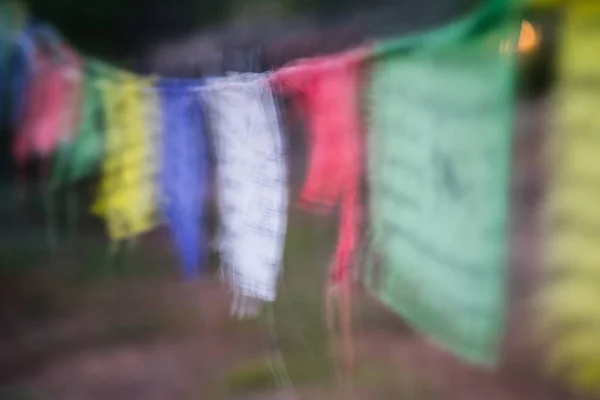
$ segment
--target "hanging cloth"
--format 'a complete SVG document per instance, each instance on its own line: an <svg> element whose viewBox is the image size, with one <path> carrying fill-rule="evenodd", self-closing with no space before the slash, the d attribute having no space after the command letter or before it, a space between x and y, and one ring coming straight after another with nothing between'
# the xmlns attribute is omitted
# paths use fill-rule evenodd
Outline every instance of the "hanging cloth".
<svg viewBox="0 0 600 400"><path fill-rule="evenodd" d="M573 1L564 3L565 19L559 30L560 43L557 70L556 100L551 114L553 121L547 156L550 173L549 186L543 213L542 282L536 309L537 329L546 345L545 364L549 372L557 375L583 398L596 398L600 391L600 348L598 340L600 333L600 277L599 273L600 253L598 246L600 222L598 203L600 199L600 165L598 161L600 154L600 120L598 112L600 104L600 56L597 51L600 44L600 2Z"/></svg>
<svg viewBox="0 0 600 400"><path fill-rule="evenodd" d="M51 182L52 186L56 187L58 183L57 176L60 170L68 170L70 161L68 156L71 154L78 135L79 127L82 120L82 111L85 106L84 86L83 82L84 78L84 73L83 64L80 58L71 50L64 47L61 51L61 58L71 60L68 64L64 65L61 71L63 90L63 102L59 117L59 126L56 139L56 150L53 159Z"/></svg>
<svg viewBox="0 0 600 400"><path fill-rule="evenodd" d="M228 280L235 294L264 301L274 301L276 294L276 283L280 273L287 220L287 169L285 149L272 92L266 76L262 74L247 73L243 74L231 74L224 78L210 79L202 91L210 119L210 125L214 132L217 163L217 190L221 222L219 242L222 266L222 276Z"/></svg>
<svg viewBox="0 0 600 400"><path fill-rule="evenodd" d="M76 189L71 185L97 171L103 151L103 139L102 134L100 90L95 82L97 73L94 68L93 62L86 60L81 70L66 70L67 78L72 79L67 83L73 86L69 90L70 95L66 99L71 103L64 111L63 120L65 124L63 137L53 156L50 183L51 190L55 191L67 185L67 201L66 205L68 216L69 235L73 240L76 236L78 213ZM52 206L53 193L49 193L48 198Z"/></svg>
<svg viewBox="0 0 600 400"><path fill-rule="evenodd" d="M11 93L12 97L11 118L11 125L15 132L22 130L28 118L36 113L31 109L35 106L46 105L46 101L41 102L31 96L37 93L45 93L45 90L37 90L36 86L50 84L43 76L52 65L51 60L55 62L55 66L60 63L61 40L57 33L50 27L40 24L30 17L26 24L17 37L11 73ZM50 45L48 49L42 49L40 43L41 38ZM34 126L37 122L31 122Z"/></svg>
<svg viewBox="0 0 600 400"><path fill-rule="evenodd" d="M360 64L369 52L365 47L357 50L339 55L300 61L276 72L272 79L277 88L283 93L292 94L297 108L307 122L310 148L308 174L301 192L300 204L304 207L328 212L339 202L341 206L340 215L339 238L333 263L330 269L330 281L335 284L348 279L350 266L357 244L357 231L360 218L358 184L362 161L361 153L362 129L359 97L362 84Z"/></svg>
<svg viewBox="0 0 600 400"><path fill-rule="evenodd" d="M300 61L278 71L272 78L274 85L282 92L292 95L296 108L306 121L310 147L308 172L301 194L300 205L316 210L329 211L340 202L340 220L338 240L334 257L329 270L329 279L326 285L326 302L325 317L330 331L334 336L335 306L339 308L339 323L341 331L341 352L345 374L341 373L342 369L337 367L341 384L351 384L351 375L354 363L351 322L350 270L358 243L358 232L360 220L360 204L359 181L362 169L362 125L360 115L360 97L362 82L361 64L369 53L367 47L333 56ZM337 349L338 340L332 335L332 349Z"/></svg>
<svg viewBox="0 0 600 400"><path fill-rule="evenodd" d="M498 10L493 19L480 19L481 11L465 20L415 39L386 42L376 47L366 105L369 116L368 152L370 197L370 222L373 233L372 250L379 260L366 265L365 286L377 299L402 316L415 328L437 344L471 363L483 366L494 366L502 337L506 295L505 279L507 270L511 139L516 57L515 46L520 24L518 12L494 0L482 6L486 14L491 6Z"/></svg>
<svg viewBox="0 0 600 400"><path fill-rule="evenodd" d="M40 49L36 49L33 56L33 73L27 87L26 102L25 107L14 142L13 152L18 164L23 165L26 161L28 156L33 155L48 158L55 149L63 140L67 140L72 137L78 119L79 107L79 88L81 77L81 65L78 56L64 44L57 50L58 54L48 54Z"/></svg>
<svg viewBox="0 0 600 400"><path fill-rule="evenodd" d="M58 116L60 109L59 98L53 97L54 94L60 96L60 76L57 69L52 68L52 61L49 56L36 47L32 57L33 70L26 85L26 91L24 95L24 106L18 121L18 125L15 138L13 142L13 154L17 163L21 167L26 163L28 156L35 152L35 138L54 135L58 127Z"/></svg>
<svg viewBox="0 0 600 400"><path fill-rule="evenodd" d="M60 54L62 66L60 70L61 75L63 96L62 107L60 115L59 129L56 136L54 147L68 143L73 142L76 135L80 120L81 114L83 71L82 59L70 48L63 45L60 49Z"/></svg>
<svg viewBox="0 0 600 400"><path fill-rule="evenodd" d="M21 2L15 1L3 1L0 5L0 68L4 73L4 68L8 62L11 48L14 44L14 40L17 32L21 31L25 25L27 9Z"/></svg>
<svg viewBox="0 0 600 400"><path fill-rule="evenodd" d="M156 139L153 135L156 122L151 116L158 114L157 110L150 110L154 102L148 102L148 95L151 91L152 82L124 72L118 72L113 76L99 81L102 94L106 131L102 176L97 200L92 209L94 213L103 216L107 223L109 236L113 240L130 239L151 229L156 224L156 195L155 188L156 156L155 151Z"/></svg>
<svg viewBox="0 0 600 400"><path fill-rule="evenodd" d="M10 67L10 111L9 115L11 128L17 132L23 120L24 113L30 79L34 71L35 63L34 55L36 49L31 32L31 28L28 24L17 36L15 40L15 45Z"/></svg>
<svg viewBox="0 0 600 400"><path fill-rule="evenodd" d="M23 65L25 69L16 90L25 88L24 98L17 92L16 100L23 104L16 104L14 116L17 122L16 131L13 141L13 154L15 158L21 182L25 183L25 168L32 155L42 160L41 180L44 196L45 212L48 219L47 231L50 247L54 248L56 244L53 219L54 215L52 193L47 190L46 180L51 156L60 144L72 137L79 114L79 87L81 75L81 64L78 56L54 34L48 43L40 42L41 39L48 40L46 30L32 26L29 33L22 38L22 61L27 61L30 54L32 63ZM28 41L36 35L40 37L36 40ZM29 49L29 44L34 44L33 50ZM50 44L47 48L41 44Z"/></svg>
<svg viewBox="0 0 600 400"><path fill-rule="evenodd" d="M19 2L11 1L7 1L0 3L0 111L4 119L6 104L5 96L7 95L6 91L8 88L7 84L10 79L9 72L11 72L9 68L13 60L13 47L19 35L18 32L22 32L25 21L26 8Z"/></svg>
<svg viewBox="0 0 600 400"><path fill-rule="evenodd" d="M63 184L73 183L87 177L98 168L103 151L103 134L101 90L96 82L99 75L97 68L93 61L87 61L82 71L80 88L74 88L72 100L81 102L81 110L78 117L73 120L77 128L73 130L74 134L58 149L53 163L52 178L52 183L55 188ZM102 75L106 78L106 74Z"/></svg>
<svg viewBox="0 0 600 400"><path fill-rule="evenodd" d="M185 277L191 277L197 273L198 263L205 260L206 249L204 248L206 241L202 234L204 205L207 187L207 156L204 132L204 123L199 96L193 90L200 85L200 81L174 80L165 79L157 83L162 119L161 156L160 180L162 209L181 256Z"/></svg>

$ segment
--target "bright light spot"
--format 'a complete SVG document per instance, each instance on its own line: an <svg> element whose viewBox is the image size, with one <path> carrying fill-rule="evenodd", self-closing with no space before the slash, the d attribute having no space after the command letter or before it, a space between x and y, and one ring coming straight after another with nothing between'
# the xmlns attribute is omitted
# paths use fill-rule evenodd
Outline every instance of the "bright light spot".
<svg viewBox="0 0 600 400"><path fill-rule="evenodd" d="M540 41L539 34L533 26L532 24L527 21L523 21L521 27L520 36L519 34L518 50L521 52L529 52L533 50L539 46Z"/></svg>
<svg viewBox="0 0 600 400"><path fill-rule="evenodd" d="M540 33L535 29L531 23L527 21L522 21L521 28L518 40L517 49L518 52L526 53L531 51L535 49L539 46L540 42ZM510 51L511 47L508 41L504 41L500 46L500 52L504 53Z"/></svg>

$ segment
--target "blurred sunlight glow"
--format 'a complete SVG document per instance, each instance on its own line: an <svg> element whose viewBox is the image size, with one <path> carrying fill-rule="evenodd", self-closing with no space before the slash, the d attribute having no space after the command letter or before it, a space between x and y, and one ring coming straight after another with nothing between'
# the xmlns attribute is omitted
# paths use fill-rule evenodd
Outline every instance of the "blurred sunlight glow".
<svg viewBox="0 0 600 400"><path fill-rule="evenodd" d="M541 36L540 32L528 21L522 21L521 28L518 41L517 50L520 53L529 53L533 51L539 47L541 40L540 41ZM510 50L510 46L508 41L504 41L500 47L500 52L504 53Z"/></svg>
<svg viewBox="0 0 600 400"><path fill-rule="evenodd" d="M526 53L535 50L539 46L540 42L540 33L535 29L531 23L527 21L523 21L521 27L518 44L518 51Z"/></svg>

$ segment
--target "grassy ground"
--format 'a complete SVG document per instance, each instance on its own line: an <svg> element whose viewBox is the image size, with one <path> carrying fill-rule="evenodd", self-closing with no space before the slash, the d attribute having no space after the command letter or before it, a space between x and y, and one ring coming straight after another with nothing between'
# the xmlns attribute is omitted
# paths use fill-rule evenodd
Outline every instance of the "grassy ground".
<svg viewBox="0 0 600 400"><path fill-rule="evenodd" d="M145 237L120 260L107 258L105 237L97 230L82 230L73 244L65 244L52 254L41 244L36 252L26 241L14 240L0 251L3 277L0 281L2 312L2 339L0 346L2 388L0 394L1 399L48 400L142 399L146 400L193 399L291 399L350 398L349 394L337 391L326 332L322 322L322 286L325 268L333 245L334 222L293 212L287 241L285 263L286 271L277 302L255 321L239 321L228 316L229 295L210 270L203 280L183 282L177 277L176 262L165 235L160 232ZM367 297L360 295L356 304L356 347L358 359L353 396L357 399L466 399L465 393L493 393L500 399L537 399L562 397L540 397L539 379L529 372L532 380L526 389L511 388L514 383L505 371L490 373L466 367L447 355L437 351L403 325L399 318L388 313ZM30 239L44 241L42 233Z"/></svg>
<svg viewBox="0 0 600 400"><path fill-rule="evenodd" d="M117 256L108 257L106 240L101 233L89 226L79 230L76 238L68 238L53 252L46 245L42 224L28 224L28 236L15 229L4 238L0 252L2 271L3 340L0 347L3 360L1 372L7 388L0 398L61 399L84 399L109 398L90 381L106 379L116 386L110 398L150 398L142 394L149 387L172 386L172 381L187 376L169 395L157 388L155 399L180 398L235 398L253 393L295 391L305 387L314 390L333 387L334 378L327 337L322 321L322 284L335 232L332 223L296 214L290 222L285 257L286 272L279 299L272 307L267 307L257 321L239 321L230 317L228 311L229 294L214 276L214 264L201 281L181 282L174 267L177 263L163 231L150 235ZM388 372L378 365L365 364L357 370L357 383L367 389L374 389ZM136 386L123 372L112 378L107 377L124 368L131 368L142 378L134 392L120 386ZM180 372L165 367L159 359L144 360L155 351L171 361ZM154 373L161 378L150 378Z"/></svg>

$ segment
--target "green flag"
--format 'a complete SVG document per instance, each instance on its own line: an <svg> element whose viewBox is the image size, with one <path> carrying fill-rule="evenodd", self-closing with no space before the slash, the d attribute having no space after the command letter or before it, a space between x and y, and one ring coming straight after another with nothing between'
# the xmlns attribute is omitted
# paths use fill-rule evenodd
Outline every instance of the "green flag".
<svg viewBox="0 0 600 400"><path fill-rule="evenodd" d="M368 158L371 191L370 214L373 233L373 252L379 260L366 268L365 284L374 295L436 343L473 363L490 366L495 362L504 319L509 175L515 59L514 47L520 23L507 12L484 29L473 22L459 22L464 35L455 35L451 43L427 34L431 45L409 51L392 51L389 43L383 44L373 65L368 108L370 127ZM450 29L444 28L439 34L447 34Z"/></svg>
<svg viewBox="0 0 600 400"><path fill-rule="evenodd" d="M89 176L98 170L103 151L103 133L101 99L101 95L97 80L110 78L110 72L96 65L93 60L88 60L83 76L82 93L82 100L79 125L73 140L65 143L58 149L53 164L52 183L55 187L64 184L73 183Z"/></svg>

